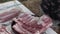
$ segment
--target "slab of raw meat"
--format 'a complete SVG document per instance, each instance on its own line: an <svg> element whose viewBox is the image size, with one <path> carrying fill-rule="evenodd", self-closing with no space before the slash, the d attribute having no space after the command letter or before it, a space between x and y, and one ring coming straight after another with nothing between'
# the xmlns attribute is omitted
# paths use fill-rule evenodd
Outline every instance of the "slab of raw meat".
<svg viewBox="0 0 60 34"><path fill-rule="evenodd" d="M1 14L0 15L0 23L5 22L19 15L20 11L21 10L16 9L12 9L10 10L5 12Z"/></svg>

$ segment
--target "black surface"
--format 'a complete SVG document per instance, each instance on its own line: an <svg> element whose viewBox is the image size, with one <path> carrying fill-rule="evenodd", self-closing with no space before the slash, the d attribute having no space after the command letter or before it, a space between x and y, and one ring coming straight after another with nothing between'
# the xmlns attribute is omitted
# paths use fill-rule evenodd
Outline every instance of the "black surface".
<svg viewBox="0 0 60 34"><path fill-rule="evenodd" d="M44 12L48 15L53 19L56 20L60 20L60 15L59 17L60 13L60 1L59 3L60 0L42 0L42 2L41 6ZM44 6L45 6L45 7L44 8ZM48 9L47 10L47 8L48 8ZM58 16L58 14L59 14L59 15Z"/></svg>

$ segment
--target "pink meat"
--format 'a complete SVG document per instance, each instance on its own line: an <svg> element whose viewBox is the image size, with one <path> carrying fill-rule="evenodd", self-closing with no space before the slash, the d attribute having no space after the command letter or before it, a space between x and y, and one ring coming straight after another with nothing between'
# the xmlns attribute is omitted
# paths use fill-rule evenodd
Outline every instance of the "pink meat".
<svg viewBox="0 0 60 34"><path fill-rule="evenodd" d="M18 29L21 29L23 32L21 32L22 33L24 32L24 34L26 33L26 34L35 34L38 30L40 33L44 32L48 28L52 25L52 23L50 23L51 20L47 18L45 18L43 19L44 23L41 24L37 24L38 22L36 19L34 19L35 17L29 16L29 15L25 14L25 17L24 16L17 19L14 19L15 22L16 22L16 24L18 24L18 26L19 28L16 27L16 25L15 25L15 28L14 28L16 31L20 32ZM43 26L44 24L45 26ZM47 19L45 20L45 19ZM28 33L28 32L30 32ZM27 32L27 33L26 33Z"/></svg>
<svg viewBox="0 0 60 34"><path fill-rule="evenodd" d="M7 11L1 14L0 15L0 22L5 22L17 16L18 16L18 15L20 12L20 10L14 9Z"/></svg>
<svg viewBox="0 0 60 34"><path fill-rule="evenodd" d="M6 27L2 25L0 25L0 34L4 33L5 34L11 34L11 33L7 31Z"/></svg>
<svg viewBox="0 0 60 34"><path fill-rule="evenodd" d="M27 33L33 34L31 33L22 27L21 23L22 25L21 21L20 23L18 23L12 27L14 28L14 29L21 34L29 34ZM17 21L16 20L16 22L17 22Z"/></svg>

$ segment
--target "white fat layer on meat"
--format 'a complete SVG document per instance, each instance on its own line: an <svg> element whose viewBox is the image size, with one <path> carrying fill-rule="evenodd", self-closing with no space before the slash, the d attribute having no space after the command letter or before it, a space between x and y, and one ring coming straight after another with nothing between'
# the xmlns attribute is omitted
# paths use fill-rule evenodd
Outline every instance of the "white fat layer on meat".
<svg viewBox="0 0 60 34"><path fill-rule="evenodd" d="M12 15L12 14L7 15L1 18L5 18ZM14 13L13 13L14 14Z"/></svg>
<svg viewBox="0 0 60 34"><path fill-rule="evenodd" d="M18 17L19 19L20 17L20 16L24 15L24 13L20 13Z"/></svg>
<svg viewBox="0 0 60 34"><path fill-rule="evenodd" d="M39 25L45 22L42 21L43 16L40 16L42 17L38 17L40 18L38 22Z"/></svg>
<svg viewBox="0 0 60 34"><path fill-rule="evenodd" d="M35 20L39 21L39 17L34 17Z"/></svg>
<svg viewBox="0 0 60 34"><path fill-rule="evenodd" d="M44 15L42 16L41 16L38 22L39 26L41 24L43 24L44 27L44 23L43 18L48 18L48 16Z"/></svg>
<svg viewBox="0 0 60 34"><path fill-rule="evenodd" d="M0 34L8 34L5 32L0 32Z"/></svg>
<svg viewBox="0 0 60 34"><path fill-rule="evenodd" d="M42 21L42 18L39 19L37 24L39 25L45 22Z"/></svg>
<svg viewBox="0 0 60 34"><path fill-rule="evenodd" d="M19 27L17 23L14 27L16 31L21 32L19 33L24 33L22 29L20 28Z"/></svg>
<svg viewBox="0 0 60 34"><path fill-rule="evenodd" d="M40 32L38 31L34 34L40 34Z"/></svg>
<svg viewBox="0 0 60 34"><path fill-rule="evenodd" d="M19 19L20 17L21 16L25 14L25 13L20 13L18 17ZM28 16L32 16L30 15L28 14ZM28 13L26 13L26 14L27 14Z"/></svg>

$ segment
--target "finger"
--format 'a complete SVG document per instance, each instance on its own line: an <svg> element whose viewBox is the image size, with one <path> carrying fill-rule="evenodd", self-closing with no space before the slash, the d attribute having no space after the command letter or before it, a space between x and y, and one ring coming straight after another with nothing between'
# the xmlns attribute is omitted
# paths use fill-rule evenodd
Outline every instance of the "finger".
<svg viewBox="0 0 60 34"><path fill-rule="evenodd" d="M27 16L23 18L19 18L18 20L24 22L22 23L26 23L26 21L32 16L28 15L30 16Z"/></svg>
<svg viewBox="0 0 60 34"><path fill-rule="evenodd" d="M17 20L21 21L26 24L27 22L31 21L32 17L33 16L29 15L23 18L20 18Z"/></svg>
<svg viewBox="0 0 60 34"><path fill-rule="evenodd" d="M29 22L27 24L32 26L33 25L37 24L36 18L35 20L34 18Z"/></svg>
<svg viewBox="0 0 60 34"><path fill-rule="evenodd" d="M31 15L29 15L24 18L23 19L23 24L25 22L26 23L30 18L31 20Z"/></svg>
<svg viewBox="0 0 60 34"><path fill-rule="evenodd" d="M25 33L23 34L27 33L25 34L30 33L31 34L31 32L30 32L26 29L24 29L29 27L27 27L23 28L24 25L25 27L25 24L21 25L19 25L23 23L21 22L19 23L17 23L17 24L19 28L20 29Z"/></svg>
<svg viewBox="0 0 60 34"><path fill-rule="evenodd" d="M28 25L24 24L23 26L22 24L22 27L30 32L34 33L36 31L35 28L33 28L29 27L29 23ZM19 22L18 25L20 24ZM20 26L20 28L21 28L21 27Z"/></svg>
<svg viewBox="0 0 60 34"><path fill-rule="evenodd" d="M21 26L22 25L22 21L17 20L19 19L14 18L13 20L18 24Z"/></svg>
<svg viewBox="0 0 60 34"><path fill-rule="evenodd" d="M28 18L28 22L26 24L32 23L30 22L32 21L34 17L31 16L29 20Z"/></svg>
<svg viewBox="0 0 60 34"><path fill-rule="evenodd" d="M33 18L33 16L29 17L26 21L26 25L27 23L28 25Z"/></svg>
<svg viewBox="0 0 60 34"><path fill-rule="evenodd" d="M22 26L23 28L32 33L35 33L36 31L36 29L29 26L23 25Z"/></svg>
<svg viewBox="0 0 60 34"><path fill-rule="evenodd" d="M23 24L22 26L19 26L20 22L18 25L20 30L21 29L24 33L25 34L33 34L27 30L28 29L23 28ZM25 26L25 25L24 24L24 26ZM27 28L28 28L28 27L27 26Z"/></svg>
<svg viewBox="0 0 60 34"><path fill-rule="evenodd" d="M21 30L17 24L16 23L13 27L16 31L20 33L24 33L25 32Z"/></svg>
<svg viewBox="0 0 60 34"><path fill-rule="evenodd" d="M19 22L17 24L16 22L16 27L15 25L17 31L20 32L21 30L24 31L20 33L26 33L24 28L23 28L21 24L23 23ZM17 30L18 29L19 27L19 30ZM17 28L17 26L18 26L18 27Z"/></svg>

